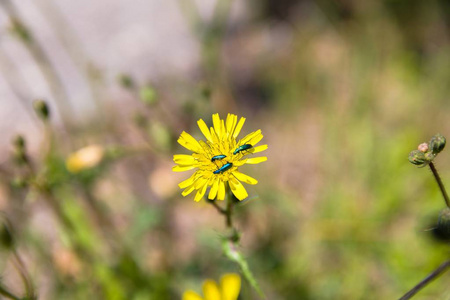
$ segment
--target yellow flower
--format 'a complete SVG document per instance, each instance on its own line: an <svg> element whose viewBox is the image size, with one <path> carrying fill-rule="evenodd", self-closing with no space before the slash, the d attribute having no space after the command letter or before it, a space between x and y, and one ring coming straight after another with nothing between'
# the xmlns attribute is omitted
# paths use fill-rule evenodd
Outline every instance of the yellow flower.
<svg viewBox="0 0 450 300"><path fill-rule="evenodd" d="M86 147L82 148L76 152L71 154L66 161L66 166L68 170L72 173L77 173L83 170L88 169L94 167L100 163L103 158L104 154L104 148L99 145L91 145Z"/></svg>
<svg viewBox="0 0 450 300"><path fill-rule="evenodd" d="M220 288L215 281L211 280L206 280L203 284L203 289L204 299L199 295L193 291L189 290L184 293L182 300L237 300L240 290L241 283L240 276L234 273L230 273L222 276L220 284Z"/></svg>
<svg viewBox="0 0 450 300"><path fill-rule="evenodd" d="M183 131L177 142L194 153L190 155L174 155L174 162L179 165L173 167L173 171L180 172L197 168L196 172L189 178L178 185L183 189L182 195L185 196L197 189L195 201L200 201L205 194L208 187L211 187L208 196L209 199L213 199L224 200L225 196L226 182L229 186L233 194L240 200L245 199L248 195L241 181L250 184L257 184L257 180L238 171L239 167L245 164L257 164L267 160L267 157L249 157L246 155L257 153L267 149L268 145L255 146L263 137L261 130L254 131L238 141L236 139L240 132L245 121L245 118L241 117L239 121L236 115L228 114L226 121L220 119L218 114L212 115L213 125L209 130L202 118L197 122L200 129L206 138L206 141L194 139L191 135Z"/></svg>

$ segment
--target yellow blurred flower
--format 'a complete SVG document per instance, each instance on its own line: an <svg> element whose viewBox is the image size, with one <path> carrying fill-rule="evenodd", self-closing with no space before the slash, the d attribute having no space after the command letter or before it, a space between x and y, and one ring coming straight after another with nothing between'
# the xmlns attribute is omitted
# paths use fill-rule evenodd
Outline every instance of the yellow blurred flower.
<svg viewBox="0 0 450 300"><path fill-rule="evenodd" d="M219 287L216 282L212 280L206 280L203 284L202 288L204 296L203 298L195 292L191 290L186 291L183 296L182 300L236 300L239 294L241 285L241 280L239 275L234 273L224 274L221 278L220 285Z"/></svg>
<svg viewBox="0 0 450 300"><path fill-rule="evenodd" d="M66 161L66 166L68 170L72 173L77 173L83 170L91 168L96 166L100 163L103 158L104 154L104 148L99 145L92 145L82 148L69 156Z"/></svg>
<svg viewBox="0 0 450 300"><path fill-rule="evenodd" d="M174 162L178 165L173 167L173 171L180 172L197 168L196 172L189 178L178 185L183 189L182 195L185 196L197 189L195 201L200 201L205 194L208 187L211 187L208 196L209 199L225 200L225 185L227 182L232 192L239 200L245 199L248 195L241 181L250 184L257 184L257 180L238 171L239 167L245 164L257 164L267 160L267 157L255 157L247 158L247 155L257 153L265 150L269 147L265 145L254 147L263 137L261 130L254 131L238 141L236 139L240 132L245 121L245 118L241 117L239 121L237 116L229 113L225 121L220 119L218 114L212 115L213 125L209 130L202 118L197 122L200 129L206 138L206 141L194 139L191 135L183 131L177 142L194 153L190 155L174 155Z"/></svg>

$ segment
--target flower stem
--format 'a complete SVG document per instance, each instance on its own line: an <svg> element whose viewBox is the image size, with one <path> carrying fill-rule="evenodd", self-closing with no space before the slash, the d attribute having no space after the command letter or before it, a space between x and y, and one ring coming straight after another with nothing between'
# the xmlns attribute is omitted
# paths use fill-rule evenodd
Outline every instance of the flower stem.
<svg viewBox="0 0 450 300"><path fill-rule="evenodd" d="M227 228L232 229L233 227L232 221L233 209L233 196L230 190L231 189L227 189L226 200L227 201L225 213L226 217L226 224Z"/></svg>
<svg viewBox="0 0 450 300"><path fill-rule="evenodd" d="M450 208L450 201L449 196L448 196L442 181L433 163L431 162L430 161L429 165L432 172L438 184L443 196L447 206L448 207Z"/></svg>
<svg viewBox="0 0 450 300"><path fill-rule="evenodd" d="M20 300L20 298L14 295L5 288L4 287L0 285L0 295L2 295L7 298L10 299L16 300Z"/></svg>
<svg viewBox="0 0 450 300"><path fill-rule="evenodd" d="M406 300L411 298L422 289L439 276L441 275L450 268L450 259L442 264L434 271L430 274L413 288L398 300Z"/></svg>
<svg viewBox="0 0 450 300"><path fill-rule="evenodd" d="M26 294L30 298L34 296L34 289L29 274L25 265L22 259L18 253L16 249L13 249L14 264L17 270L18 271L24 285L25 286Z"/></svg>
<svg viewBox="0 0 450 300"><path fill-rule="evenodd" d="M213 201L207 201L210 203L215 207L220 214L224 214L224 215L226 214L226 210L219 206L216 202L216 200L211 200Z"/></svg>

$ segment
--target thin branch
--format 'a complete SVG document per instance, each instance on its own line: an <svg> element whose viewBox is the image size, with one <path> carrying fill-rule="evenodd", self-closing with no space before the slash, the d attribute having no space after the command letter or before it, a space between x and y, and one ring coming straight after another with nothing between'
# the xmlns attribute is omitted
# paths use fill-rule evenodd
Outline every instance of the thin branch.
<svg viewBox="0 0 450 300"><path fill-rule="evenodd" d="M7 298L10 299L16 300L20 300L20 298L14 295L5 288L4 287L0 285L0 295L2 295Z"/></svg>
<svg viewBox="0 0 450 300"><path fill-rule="evenodd" d="M448 195L446 191L442 181L433 163L431 162L430 161L429 165L432 172L438 184L443 196L447 206L448 207L450 208L450 200Z"/></svg>
<svg viewBox="0 0 450 300"><path fill-rule="evenodd" d="M450 268L450 260L449 260L440 265L437 269L430 274L413 288L409 291L402 297L398 300L406 300L411 298L422 289L425 287L432 281L441 275Z"/></svg>
<svg viewBox="0 0 450 300"><path fill-rule="evenodd" d="M13 262L21 278L26 290L26 295L30 297L34 296L34 290L32 282L26 267L22 259L19 255L16 249L13 249L13 255L14 259Z"/></svg>

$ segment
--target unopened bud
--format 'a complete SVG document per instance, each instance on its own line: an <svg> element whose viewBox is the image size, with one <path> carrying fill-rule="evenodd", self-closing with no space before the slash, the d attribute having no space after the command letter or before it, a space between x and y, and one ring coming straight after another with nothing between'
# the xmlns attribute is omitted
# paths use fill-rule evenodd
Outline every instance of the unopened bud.
<svg viewBox="0 0 450 300"><path fill-rule="evenodd" d="M32 37L28 29L24 26L22 22L16 18L12 18L11 21L11 23L10 30L15 34L23 41L28 43L32 42Z"/></svg>
<svg viewBox="0 0 450 300"><path fill-rule="evenodd" d="M14 159L17 164L22 165L28 161L28 159L26 153L26 144L24 139L22 135L18 135L12 140L13 146L13 150L12 154Z"/></svg>
<svg viewBox="0 0 450 300"><path fill-rule="evenodd" d="M440 134L436 134L431 140L430 143L430 148L433 153L435 155L441 152L444 148L446 144L446 140L444 136Z"/></svg>
<svg viewBox="0 0 450 300"><path fill-rule="evenodd" d="M118 80L119 82L124 88L129 89L133 88L135 85L132 77L126 74L121 74L118 76Z"/></svg>
<svg viewBox="0 0 450 300"><path fill-rule="evenodd" d="M151 125L150 129L150 133L155 143L162 149L166 150L170 149L173 138L169 129L169 128L162 123L153 122Z"/></svg>
<svg viewBox="0 0 450 300"><path fill-rule="evenodd" d="M418 150L424 153L428 151L429 148L427 143L423 143L418 146Z"/></svg>
<svg viewBox="0 0 450 300"><path fill-rule="evenodd" d="M23 188L27 186L27 180L23 178L19 177L14 177L16 178L12 179L10 183L12 187L19 188Z"/></svg>
<svg viewBox="0 0 450 300"><path fill-rule="evenodd" d="M211 99L212 92L210 87L206 85L205 85L201 87L201 95L202 95L204 99L209 100Z"/></svg>
<svg viewBox="0 0 450 300"><path fill-rule="evenodd" d="M39 118L40 118L44 121L46 121L48 120L50 116L50 112L49 108L47 104L44 100L35 100L33 104L34 109Z"/></svg>
<svg viewBox="0 0 450 300"><path fill-rule="evenodd" d="M4 248L5 249L10 249L13 247L14 243L14 239L12 234L8 226L3 221L1 225L0 223L0 247Z"/></svg>
<svg viewBox="0 0 450 300"><path fill-rule="evenodd" d="M409 155L409 161L413 164L419 166L424 166L428 164L429 162L425 156L425 153L422 152L418 150L413 150Z"/></svg>
<svg viewBox="0 0 450 300"><path fill-rule="evenodd" d="M22 135L16 135L13 140L13 144L15 148L24 150L26 146L25 140Z"/></svg>
<svg viewBox="0 0 450 300"><path fill-rule="evenodd" d="M437 225L438 226L434 229L434 233L436 237L440 240L445 241L450 241L450 207L449 209L448 207L443 210L440 213Z"/></svg>
<svg viewBox="0 0 450 300"><path fill-rule="evenodd" d="M430 152L426 152L425 155L425 159L426 159L428 163L432 161L434 161L432 160L436 157L435 156L432 152L428 151Z"/></svg>
<svg viewBox="0 0 450 300"><path fill-rule="evenodd" d="M147 118L144 114L140 113L136 113L136 115L134 115L133 120L136 125L141 128L145 128L147 126L148 122Z"/></svg>
<svg viewBox="0 0 450 300"><path fill-rule="evenodd" d="M157 95L155 90L150 86L146 86L142 88L141 88L139 92L140 97L141 101L148 105L151 105L155 103L157 99Z"/></svg>

